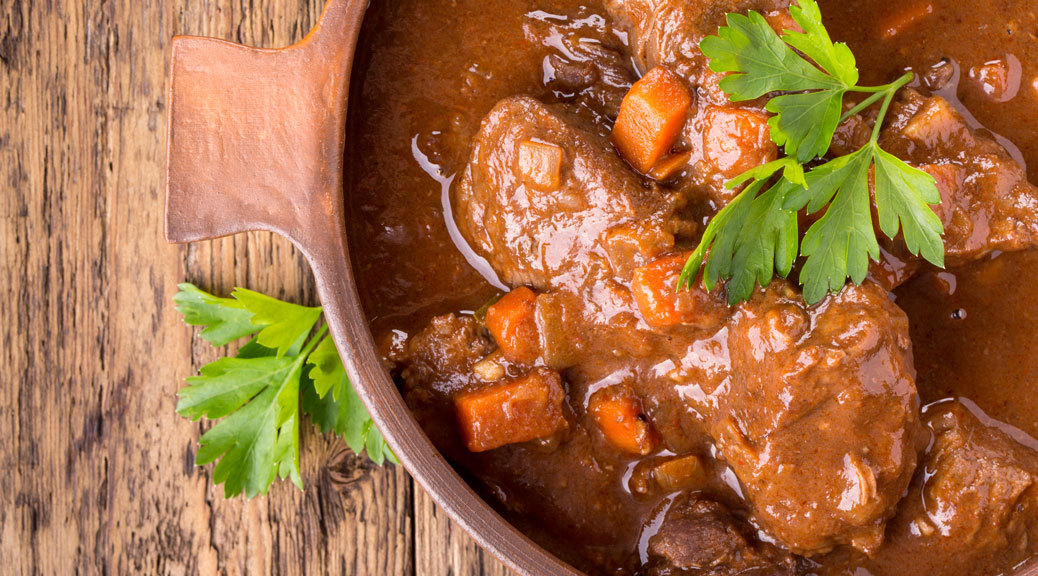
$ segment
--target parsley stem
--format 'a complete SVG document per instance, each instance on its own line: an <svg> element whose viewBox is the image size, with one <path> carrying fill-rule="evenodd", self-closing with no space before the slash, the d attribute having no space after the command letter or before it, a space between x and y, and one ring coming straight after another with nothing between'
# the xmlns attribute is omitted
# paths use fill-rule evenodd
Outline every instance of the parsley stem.
<svg viewBox="0 0 1038 576"><path fill-rule="evenodd" d="M310 340L300 353L298 359L302 361L309 357L309 356L327 333L328 331L328 324L323 324L314 337Z"/></svg>
<svg viewBox="0 0 1038 576"><path fill-rule="evenodd" d="M844 122L854 115L859 113L881 99L891 97L901 88L910 82L914 79L914 73L910 72L904 75L894 82L889 84L877 87L853 88L849 91L868 93L872 94L860 103L844 114L840 119L840 123Z"/></svg>
<svg viewBox="0 0 1038 576"><path fill-rule="evenodd" d="M909 72L890 85L890 89L886 94L875 122L870 140L871 143L877 143L883 122L894 96L900 88L911 82L914 78L914 73Z"/></svg>
<svg viewBox="0 0 1038 576"><path fill-rule="evenodd" d="M913 72L908 72L892 83L876 87L855 87L848 90L863 93L871 93L870 96L844 114L839 121L841 124L853 116L861 112L880 100L884 101L876 121L871 139L872 143L877 141L882 122L895 94L903 87L912 81L915 76Z"/></svg>
<svg viewBox="0 0 1038 576"><path fill-rule="evenodd" d="M839 122L841 124L853 116L859 113L886 96L886 92L876 92L851 109L842 116Z"/></svg>
<svg viewBox="0 0 1038 576"><path fill-rule="evenodd" d="M884 85L867 87L855 86L848 88L846 91L864 93L876 93L880 92L885 93L892 90L895 91L906 85L914 79L914 72L907 72L895 81Z"/></svg>

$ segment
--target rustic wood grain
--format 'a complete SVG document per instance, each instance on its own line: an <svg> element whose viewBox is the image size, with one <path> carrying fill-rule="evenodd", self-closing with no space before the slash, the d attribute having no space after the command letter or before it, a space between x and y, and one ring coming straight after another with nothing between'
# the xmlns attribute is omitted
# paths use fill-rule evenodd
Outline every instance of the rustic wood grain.
<svg viewBox="0 0 1038 576"><path fill-rule="evenodd" d="M170 302L179 281L189 280L222 294L239 284L298 302L315 302L313 280L300 255L284 240L259 232L186 247L166 246L161 230L169 38L175 34L210 35L257 46L280 47L298 40L316 22L321 0L5 0L0 5L0 425L6 434L0 452L0 572L14 574L505 574L504 568L469 539L398 466L380 469L349 452L341 441L304 431L303 478L309 489L303 494L290 485L276 485L266 499L226 501L210 480L211 469L194 469L195 444L204 427L175 415L175 393L185 378L219 355L182 325Z"/></svg>

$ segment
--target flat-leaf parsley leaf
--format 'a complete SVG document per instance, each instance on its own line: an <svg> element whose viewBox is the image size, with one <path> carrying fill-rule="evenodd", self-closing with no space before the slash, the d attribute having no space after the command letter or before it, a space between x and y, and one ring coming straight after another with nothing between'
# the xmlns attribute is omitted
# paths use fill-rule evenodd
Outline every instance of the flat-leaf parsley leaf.
<svg viewBox="0 0 1038 576"><path fill-rule="evenodd" d="M184 282L174 300L189 325L205 326L200 335L218 347L248 335L256 335L232 357L222 358L203 367L198 375L187 379L188 386L180 391L177 412L195 421L203 417L219 421L200 438L196 465L218 462L213 472L214 483L223 484L226 497L243 493L250 498L267 492L275 477L290 478L299 488L303 487L299 472L301 411L305 410L324 433L334 429L358 455L366 450L371 459L381 465L385 459L397 462L351 385L326 325L314 330L321 316L321 308L290 304L250 290L236 289L230 298L219 298Z"/></svg>
<svg viewBox="0 0 1038 576"><path fill-rule="evenodd" d="M728 188L746 187L714 216L682 271L678 288L690 286L702 269L704 286L709 290L726 280L730 304L747 299L757 284L765 286L775 274L783 278L790 273L798 251L804 261L798 277L809 305L843 288L848 278L857 285L865 280L870 259L879 260L880 252L872 217L870 187L874 189L879 228L889 239L903 233L908 250L938 266L944 266L943 226L931 206L941 202L934 178L881 149L878 143L880 128L895 94L915 77L909 72L887 86L859 87L855 57L844 43L833 43L823 25L816 0L800 0L789 11L802 31L784 31L780 37L759 13L727 14L727 25L699 44L714 71L728 74L719 84L734 102L770 96L765 108L774 115L769 120L771 138L787 156L746 172L728 182ZM839 123L877 103L882 103L869 140L860 150L828 161L807 171L803 165L826 156ZM824 211L799 242L797 212L805 209L808 214ZM844 95L850 91L869 95L842 115Z"/></svg>

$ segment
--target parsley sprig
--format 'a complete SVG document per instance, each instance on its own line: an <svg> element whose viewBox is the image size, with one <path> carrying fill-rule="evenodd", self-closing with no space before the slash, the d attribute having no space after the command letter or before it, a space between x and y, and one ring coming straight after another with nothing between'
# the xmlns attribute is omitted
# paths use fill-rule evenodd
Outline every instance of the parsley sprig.
<svg viewBox="0 0 1038 576"><path fill-rule="evenodd" d="M878 141L881 127L895 93L915 78L911 72L884 86L857 86L859 75L854 56L846 44L832 42L823 24L819 7L814 0L801 0L789 10L803 32L786 30L779 36L760 13L727 14L727 25L699 44L714 71L728 74L719 84L733 102L753 100L770 94L766 109L773 114L769 121L771 138L787 156L747 172L727 183L728 189L747 186L710 221L698 246L685 264L678 288L690 286L702 268L707 290L726 280L731 305L748 298L756 285L766 286L773 276L788 277L798 253L804 260L799 277L807 303L813 304L842 289L848 277L857 285L865 280L869 259L879 260L880 252L872 217L869 180L873 174L875 199L880 231L891 239L903 232L908 250L938 266L944 265L943 226L930 206L941 203L935 180L928 174L909 165L880 148ZM827 154L838 124L878 103L882 103L869 141L858 151L829 161L806 172L803 166ZM808 215L825 210L799 241L798 212L805 209ZM870 94L842 115L844 97L848 92Z"/></svg>
<svg viewBox="0 0 1038 576"><path fill-rule="evenodd" d="M178 413L195 421L202 417L219 421L201 437L195 465L202 466L218 460L212 475L215 483L223 483L226 498L243 493L249 498L266 493L276 476L288 478L302 490L299 468L301 410L325 433L334 430L356 454L366 450L369 458L381 466L385 459L397 462L350 383L325 324L316 329L323 309L290 304L247 289L236 288L229 299L215 296L184 282L173 300L188 325L205 327L199 336L217 347L248 336L253 336L233 357L222 358L203 367L199 375L187 379L188 386L179 392Z"/></svg>

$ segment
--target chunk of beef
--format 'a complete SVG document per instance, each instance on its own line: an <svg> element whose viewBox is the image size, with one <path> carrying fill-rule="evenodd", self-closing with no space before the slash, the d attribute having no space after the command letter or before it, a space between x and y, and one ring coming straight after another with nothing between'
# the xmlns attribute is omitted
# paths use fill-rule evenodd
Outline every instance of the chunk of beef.
<svg viewBox="0 0 1038 576"><path fill-rule="evenodd" d="M903 574L902 558L911 557L922 573L934 576L958 576L967 565L971 574L1007 574L1023 561L1033 556L1038 546L1038 452L1034 451L1035 442L1022 433L991 421L974 407L970 408L960 401L946 401L929 408L923 416L933 438L894 520L889 525L887 542L872 559L841 553L825 560L834 573L849 573L859 565L878 575Z"/></svg>
<svg viewBox="0 0 1038 576"><path fill-rule="evenodd" d="M968 554L971 561L998 550L1014 555L1014 563L1029 556L1024 550L1033 550L1038 540L1038 453L1015 440L1002 430L985 424L961 403L951 402L928 411L926 420L934 435L934 442L922 464L929 474L916 479L922 483L922 500L907 505L906 513L911 513L915 505L921 505L921 514L915 517L915 524L921 533L935 539L954 543L957 549Z"/></svg>
<svg viewBox="0 0 1038 576"><path fill-rule="evenodd" d="M481 384L481 380L474 369L495 347L483 328L473 317L449 314L433 318L426 327L406 340L395 359L404 400L433 442L443 453L454 456L460 453L461 440L458 431L452 398L460 392Z"/></svg>
<svg viewBox="0 0 1038 576"><path fill-rule="evenodd" d="M545 83L560 99L577 102L610 122L616 118L622 99L636 78L624 53L625 49L620 36L610 20L590 7L582 5L573 16L566 17L535 10L524 18L523 29L527 40L548 47L550 51L542 63Z"/></svg>
<svg viewBox="0 0 1038 576"><path fill-rule="evenodd" d="M437 389L445 393L452 392L471 384L473 377L472 367L494 349L494 344L485 333L480 323L470 316L459 316L450 314L434 318L427 327L410 338L404 346L401 376L406 383L420 387L436 382Z"/></svg>
<svg viewBox="0 0 1038 576"><path fill-rule="evenodd" d="M882 540L885 523L911 479L923 440L907 316L892 303L887 292L874 283L852 286L812 307L807 307L798 291L778 280L737 308L730 322L728 346L731 362L729 389L709 416L710 425L720 450L744 486L759 525L793 551L807 556L824 552L841 543L872 551Z"/></svg>
<svg viewBox="0 0 1038 576"><path fill-rule="evenodd" d="M954 266L978 259L995 250L1012 251L1033 247L1038 241L1038 189L1027 181L1026 171L1007 150L985 131L972 128L961 114L946 100L939 96L926 97L910 91L895 109L894 121L883 133L881 146L929 173L936 179L942 202L934 208L945 228L945 250L948 264Z"/></svg>
<svg viewBox="0 0 1038 576"><path fill-rule="evenodd" d="M484 120L476 139L470 161L454 193L454 210L459 229L477 253L486 258L504 282L514 285L528 285L541 290L559 287L575 288L627 271L670 248L682 225L674 216L681 203L679 197L644 184L621 162L604 137L574 126L564 113L525 96L503 99ZM558 189L538 191L524 182L518 161L520 146L525 142L546 142L563 149Z"/></svg>
<svg viewBox="0 0 1038 576"><path fill-rule="evenodd" d="M702 423L743 486L759 527L795 552L815 556L843 543L871 551L882 541L884 525L911 478L923 440L907 319L875 282L851 287L813 307L807 307L798 289L783 281L776 281L731 312L721 326L705 333L671 332L670 348L659 348L651 370L636 381L637 390L668 447L678 452L698 449L682 442Z"/></svg>
<svg viewBox="0 0 1038 576"><path fill-rule="evenodd" d="M650 538L648 548L649 560L646 573L651 576L673 576L697 574L729 575L744 574L777 576L800 574L796 559L790 554L772 545L758 541L753 535L754 530L746 521L736 517L724 505L695 493L687 493L681 495L671 504L657 533Z"/></svg>

